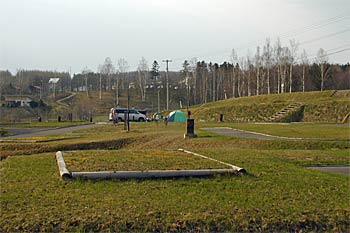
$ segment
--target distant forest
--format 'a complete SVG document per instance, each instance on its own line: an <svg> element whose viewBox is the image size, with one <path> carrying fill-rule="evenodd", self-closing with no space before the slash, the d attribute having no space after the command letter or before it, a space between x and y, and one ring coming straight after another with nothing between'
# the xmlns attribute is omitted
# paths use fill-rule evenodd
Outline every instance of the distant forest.
<svg viewBox="0 0 350 233"><path fill-rule="evenodd" d="M198 61L194 58L188 61L184 60L181 71L168 73L169 77L170 101L175 101L179 99L192 105L205 103L230 98L266 94L290 92L298 92L333 89L350 89L350 64L329 64L327 52L322 49L319 50L317 56L313 59L309 59L305 51L296 57L297 44L291 40L290 47L282 47L278 41L273 48L268 39L265 44L261 50L258 46L254 56L238 57L234 49L232 51L230 60L221 64L203 61ZM135 89L139 94L137 98L145 102L147 93L160 91L164 97L166 85L166 71L159 71L159 64L154 60L150 67L146 59L142 58L139 63L138 69L134 71L128 71L128 62L122 58L117 61L117 67L114 67L112 60L107 57L96 73L86 68L77 74L70 74L66 72L43 71L37 70L19 70L15 75L7 71L0 71L0 95L2 99L4 95L32 95L41 98L51 95L68 92L85 92L88 96L90 91L116 91L117 98L129 88ZM54 82L53 78L59 78L58 83Z"/></svg>

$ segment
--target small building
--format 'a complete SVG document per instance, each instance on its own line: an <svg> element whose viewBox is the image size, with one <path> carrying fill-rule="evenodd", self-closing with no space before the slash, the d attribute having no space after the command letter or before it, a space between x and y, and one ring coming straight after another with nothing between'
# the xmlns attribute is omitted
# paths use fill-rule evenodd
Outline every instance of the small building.
<svg viewBox="0 0 350 233"><path fill-rule="evenodd" d="M30 102L34 100L29 96L25 95L4 95L5 98L3 102L5 107L19 107L30 106Z"/></svg>

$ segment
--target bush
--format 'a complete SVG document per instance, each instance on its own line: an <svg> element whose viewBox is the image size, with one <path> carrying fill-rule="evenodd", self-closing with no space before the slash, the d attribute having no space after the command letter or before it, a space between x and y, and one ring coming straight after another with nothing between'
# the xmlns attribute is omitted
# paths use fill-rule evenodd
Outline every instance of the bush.
<svg viewBox="0 0 350 233"><path fill-rule="evenodd" d="M2 128L0 128L0 135L1 137L7 135L9 132L6 130Z"/></svg>

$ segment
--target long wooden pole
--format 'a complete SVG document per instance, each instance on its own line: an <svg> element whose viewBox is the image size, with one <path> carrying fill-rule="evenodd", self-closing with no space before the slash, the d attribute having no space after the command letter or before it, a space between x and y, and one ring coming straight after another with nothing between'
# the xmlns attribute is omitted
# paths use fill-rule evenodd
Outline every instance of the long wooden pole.
<svg viewBox="0 0 350 233"><path fill-rule="evenodd" d="M89 172L72 172L72 178L98 179L133 179L166 178L189 177L205 177L212 176L216 174L236 174L237 171L230 169L203 169L199 170L159 170L137 171L111 171Z"/></svg>
<svg viewBox="0 0 350 233"><path fill-rule="evenodd" d="M72 178L72 176L68 169L67 168L64 160L63 155L61 151L57 151L56 154L56 158L60 174L60 175L63 179L68 178Z"/></svg>

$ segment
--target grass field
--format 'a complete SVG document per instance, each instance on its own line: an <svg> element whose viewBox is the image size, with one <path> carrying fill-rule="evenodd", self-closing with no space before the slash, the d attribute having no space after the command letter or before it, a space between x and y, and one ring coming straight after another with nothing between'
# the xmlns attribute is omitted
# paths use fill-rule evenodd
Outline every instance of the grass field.
<svg viewBox="0 0 350 233"><path fill-rule="evenodd" d="M99 171L146 170L169 170L192 169L206 169L225 168L229 168L228 166L224 166L216 162L178 151L171 151L163 149L164 150L146 150L148 151L140 150L100 150L78 151L68 152L64 154L65 161L67 166L70 171Z"/></svg>
<svg viewBox="0 0 350 233"><path fill-rule="evenodd" d="M183 140L184 124L169 124L166 129L163 124L147 123L131 123L131 132L127 133L122 130L122 126L105 125L75 132L81 137L66 141L30 144L18 143L0 143L0 150L10 156L0 162L1 199L0 231L6 231L191 231L347 231L350 227L350 202L348 194L350 190L350 177L342 175L318 171L304 167L313 164L349 164L349 142L339 142L297 141L241 139L217 135L198 129L209 125L199 123L196 131L198 138L190 140ZM55 150L63 150L68 169L83 171L97 170L171 169L215 168L220 165L182 153L165 150L170 148L184 148L245 168L249 174L242 176L218 176L209 179L191 178L153 180L64 181L60 179L55 158ZM277 125L270 133L277 134L279 130Z"/></svg>
<svg viewBox="0 0 350 233"><path fill-rule="evenodd" d="M230 124L223 124L223 125L237 129L262 133L277 136L289 137L304 138L320 138L325 139L346 140L350 140L350 125L348 124L337 125L333 124L326 124L304 123L282 123L278 124L252 123L232 123Z"/></svg>

